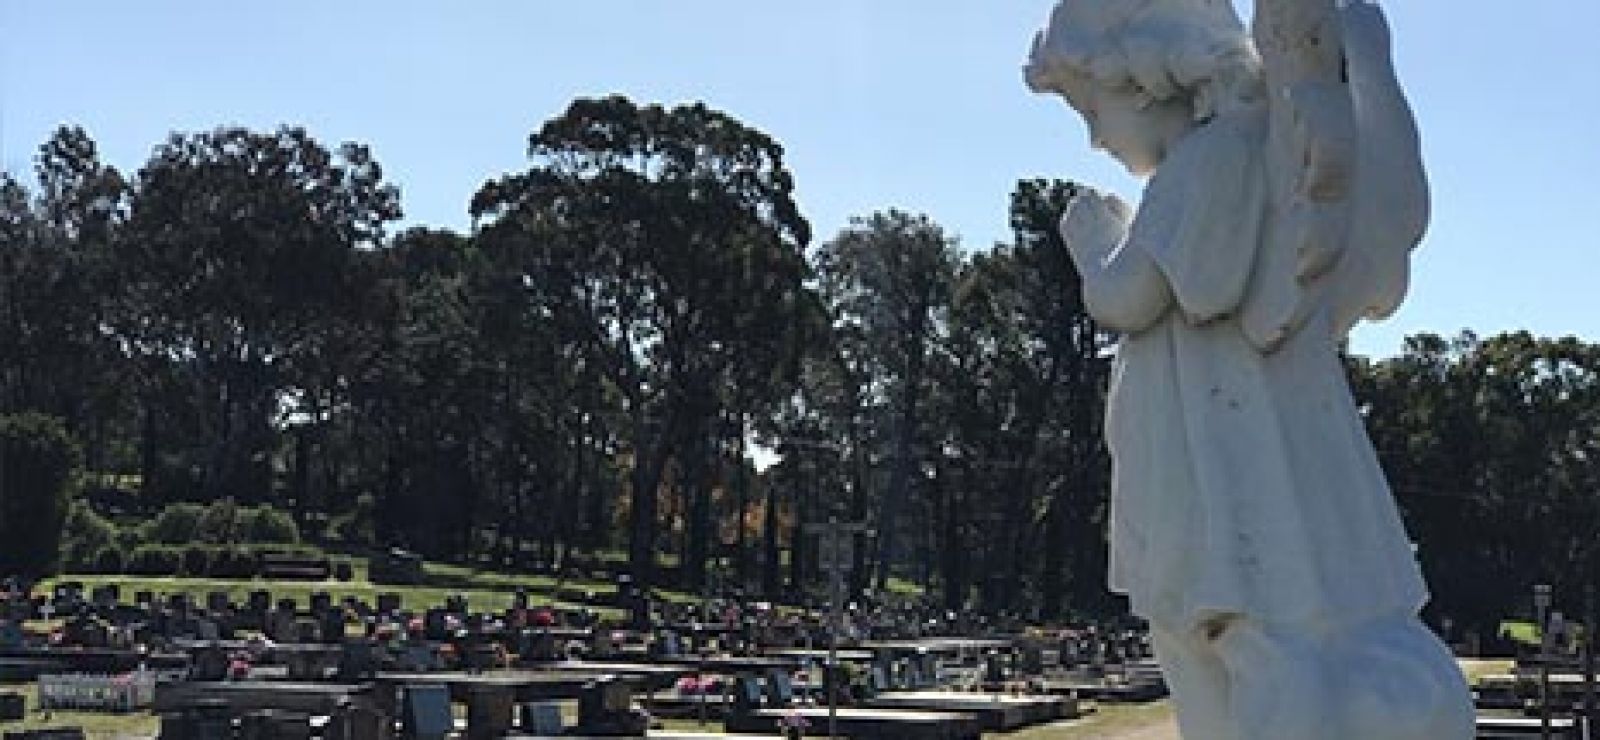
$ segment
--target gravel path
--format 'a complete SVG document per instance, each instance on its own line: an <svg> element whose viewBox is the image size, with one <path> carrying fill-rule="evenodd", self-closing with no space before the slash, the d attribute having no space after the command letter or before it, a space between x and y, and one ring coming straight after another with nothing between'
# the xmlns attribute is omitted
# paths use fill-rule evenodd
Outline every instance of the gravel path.
<svg viewBox="0 0 1600 740"><path fill-rule="evenodd" d="M1175 723L1172 719L1143 727L1122 731L1109 736L1106 740L1181 740Z"/></svg>

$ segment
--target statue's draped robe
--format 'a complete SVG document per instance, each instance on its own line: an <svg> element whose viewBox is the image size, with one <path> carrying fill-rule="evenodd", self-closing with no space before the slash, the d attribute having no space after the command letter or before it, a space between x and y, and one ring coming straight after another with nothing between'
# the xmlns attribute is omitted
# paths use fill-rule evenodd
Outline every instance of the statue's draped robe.
<svg viewBox="0 0 1600 740"><path fill-rule="evenodd" d="M1150 183L1126 241L1102 261L1080 266L1090 312L1105 325L1125 332L1117 352L1107 412L1107 437L1114 464L1111 519L1111 587L1130 596L1134 612L1171 631L1193 630L1209 619L1232 616L1337 629L1371 619L1415 615L1428 598L1415 557L1348 387L1336 342L1344 334L1331 307L1311 290L1298 327L1276 346L1262 347L1241 322L1253 300L1270 300L1273 287L1252 278L1274 257L1263 163L1264 110L1243 107L1214 119L1179 141Z"/></svg>

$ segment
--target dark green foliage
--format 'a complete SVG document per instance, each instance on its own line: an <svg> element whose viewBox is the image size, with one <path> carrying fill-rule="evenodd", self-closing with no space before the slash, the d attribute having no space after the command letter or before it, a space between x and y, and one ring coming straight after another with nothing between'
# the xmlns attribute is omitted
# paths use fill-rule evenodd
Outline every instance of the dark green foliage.
<svg viewBox="0 0 1600 740"><path fill-rule="evenodd" d="M230 543L241 540L239 532L241 521L246 517L231 497L220 499L209 504L201 514L197 522L196 541L212 544Z"/></svg>
<svg viewBox="0 0 1600 740"><path fill-rule="evenodd" d="M170 545L209 544L297 544L300 540L298 528L290 514L269 506L239 507L230 499L224 499L207 506L191 503L177 503L166 506L142 527L143 540L149 543Z"/></svg>
<svg viewBox="0 0 1600 740"><path fill-rule="evenodd" d="M1425 334L1409 338L1402 355L1381 361L1354 360L1350 363L1353 387L1434 594L1429 614L1492 636L1501 617L1528 612L1533 583L1553 584L1557 610L1581 614L1584 589L1600 587L1600 542L1594 535L1600 527L1600 368L1600 346L1572 338L1546 339L1519 332L1482 339L1468 332L1451 339Z"/></svg>
<svg viewBox="0 0 1600 740"><path fill-rule="evenodd" d="M258 555L248 547L236 545L226 545L214 549L209 562L208 575L217 578L249 578L256 575L258 567Z"/></svg>
<svg viewBox="0 0 1600 740"><path fill-rule="evenodd" d="M332 535L348 546L370 547L375 544L376 499L372 495L364 493L357 498L353 511L334 517L331 523L333 531Z"/></svg>
<svg viewBox="0 0 1600 740"><path fill-rule="evenodd" d="M100 555L107 550L121 552L117 546L118 528L112 522L96 513L92 508L81 500L71 502L63 527L61 547L63 567L69 570L77 570L97 567Z"/></svg>
<svg viewBox="0 0 1600 740"><path fill-rule="evenodd" d="M54 574L60 562L60 545L64 523L68 513L70 492L83 461L77 444L58 419L35 413L0 416L0 559L5 571L34 576Z"/></svg>
<svg viewBox="0 0 1600 740"><path fill-rule="evenodd" d="M191 544L182 548L178 574L191 577L201 577L209 574L213 548L198 544Z"/></svg>
<svg viewBox="0 0 1600 740"><path fill-rule="evenodd" d="M148 522L144 525L142 533L144 541L151 544L166 545L185 545L196 541L203 536L200 529L200 523L206 507L192 503L176 503L163 508Z"/></svg>
<svg viewBox="0 0 1600 740"><path fill-rule="evenodd" d="M135 548L129 555L124 571L131 575L156 576L170 576L179 574L182 564L182 549L168 545L150 544Z"/></svg>
<svg viewBox="0 0 1600 740"><path fill-rule="evenodd" d="M269 544L292 545L300 542L299 530L293 518L287 513L269 506L247 507L238 509L234 530L236 535L233 541L250 544Z"/></svg>
<svg viewBox="0 0 1600 740"><path fill-rule="evenodd" d="M109 545L100 549L94 557L92 566L85 569L86 572L97 574L114 575L123 573L126 567L127 557L123 549L115 545Z"/></svg>

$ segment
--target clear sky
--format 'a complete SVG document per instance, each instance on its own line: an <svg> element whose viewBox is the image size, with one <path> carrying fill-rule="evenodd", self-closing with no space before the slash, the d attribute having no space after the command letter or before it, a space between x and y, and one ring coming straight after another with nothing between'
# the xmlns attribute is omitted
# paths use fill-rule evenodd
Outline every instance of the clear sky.
<svg viewBox="0 0 1600 740"><path fill-rule="evenodd" d="M1052 0L500 0L276 0L252 3L211 0L0 0L0 167L25 174L34 150L60 122L83 124L111 163L133 171L168 132L237 124L259 127L301 123L328 146L350 139L368 143L403 192L407 223L465 228L467 199L484 180L524 166L526 135L576 97L621 92L641 101L706 101L785 143L803 207L819 238L830 238L850 217L890 206L927 213L975 249L1006 238L1006 203L1015 180L1033 175L1072 178L1136 197L1140 185L1086 145L1083 127L1059 101L1029 94L1019 72L1032 34L1048 14ZM1388 0L1401 74L1419 114L1435 195L1433 230L1416 258L1414 292L1394 321L1357 330L1356 350L1389 355L1409 332L1473 329L1485 334L1514 328L1600 340L1600 184L1600 1L1596 0Z"/></svg>

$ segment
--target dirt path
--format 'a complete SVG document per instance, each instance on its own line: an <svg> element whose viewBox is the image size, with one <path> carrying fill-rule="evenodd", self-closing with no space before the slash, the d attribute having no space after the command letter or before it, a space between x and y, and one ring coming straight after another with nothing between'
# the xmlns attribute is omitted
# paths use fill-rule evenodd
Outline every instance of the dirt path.
<svg viewBox="0 0 1600 740"><path fill-rule="evenodd" d="M1180 740L1177 727L1174 721L1169 719L1142 727L1122 730L1108 736L1105 740Z"/></svg>

